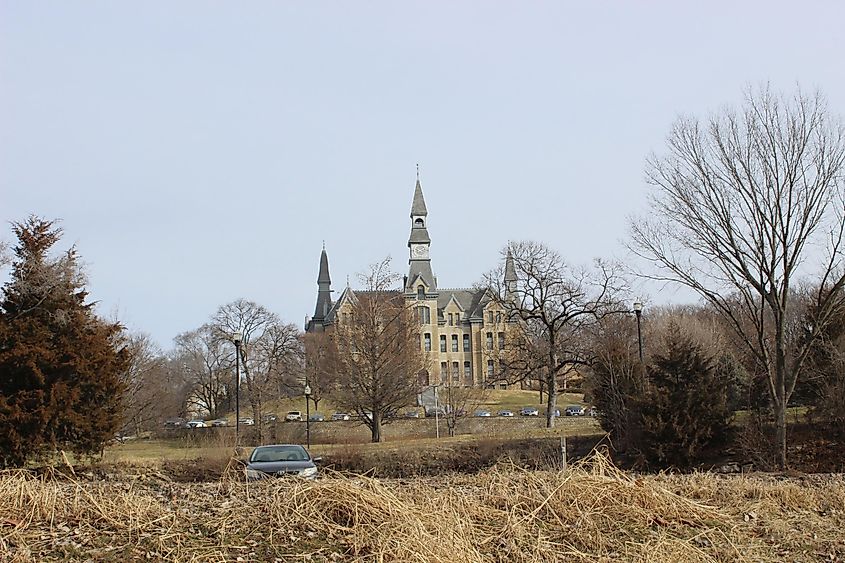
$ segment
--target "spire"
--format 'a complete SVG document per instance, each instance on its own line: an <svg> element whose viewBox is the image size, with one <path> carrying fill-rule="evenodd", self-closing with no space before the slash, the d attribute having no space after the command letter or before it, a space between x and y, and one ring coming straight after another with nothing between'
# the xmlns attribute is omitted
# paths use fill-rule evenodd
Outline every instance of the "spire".
<svg viewBox="0 0 845 563"><path fill-rule="evenodd" d="M411 216L427 216L427 211L419 177L419 165L417 165L417 174L415 190L411 210Z"/></svg>
<svg viewBox="0 0 845 563"><path fill-rule="evenodd" d="M325 319L332 305L331 296L331 281L329 271L328 259L325 247L324 242L321 254L319 272L317 281L318 287L317 301L312 321L320 323Z"/></svg>
<svg viewBox="0 0 845 563"><path fill-rule="evenodd" d="M514 262L509 243L506 259L504 276L505 294L505 299L510 302L514 301L517 288L518 279L515 270Z"/></svg>
<svg viewBox="0 0 845 563"><path fill-rule="evenodd" d="M508 248L505 267L504 278L504 282L514 282L518 281L515 270L513 258L510 248Z"/></svg>
<svg viewBox="0 0 845 563"><path fill-rule="evenodd" d="M317 283L320 284L330 284L331 282L329 271L328 259L325 247L325 243L324 241L321 255L319 273Z"/></svg>

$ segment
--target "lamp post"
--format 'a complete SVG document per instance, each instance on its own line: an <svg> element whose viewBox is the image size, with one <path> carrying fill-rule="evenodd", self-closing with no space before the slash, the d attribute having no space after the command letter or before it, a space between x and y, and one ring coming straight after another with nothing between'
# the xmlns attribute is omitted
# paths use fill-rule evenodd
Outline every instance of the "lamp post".
<svg viewBox="0 0 845 563"><path fill-rule="evenodd" d="M240 422L239 399L240 375L239 367L240 359L240 347L242 339L242 332L237 332L233 334L233 340L236 350L236 373L235 377L236 411L236 447L239 446Z"/></svg>
<svg viewBox="0 0 845 563"><path fill-rule="evenodd" d="M436 437L438 440L440 436L439 427L439 414L438 393L438 389L439 385L434 385L433 388L434 393L435 415Z"/></svg>
<svg viewBox="0 0 845 563"><path fill-rule="evenodd" d="M312 390L310 386L306 383L304 390L304 392L306 403L306 440L307 448L310 449L311 442L310 439L310 397Z"/></svg>
<svg viewBox="0 0 845 563"><path fill-rule="evenodd" d="M641 365L644 361L643 350L643 343L641 329L641 317L642 313L643 305L641 301L637 300L633 305L633 309L635 313L637 321L638 348L639 350L639 358Z"/></svg>

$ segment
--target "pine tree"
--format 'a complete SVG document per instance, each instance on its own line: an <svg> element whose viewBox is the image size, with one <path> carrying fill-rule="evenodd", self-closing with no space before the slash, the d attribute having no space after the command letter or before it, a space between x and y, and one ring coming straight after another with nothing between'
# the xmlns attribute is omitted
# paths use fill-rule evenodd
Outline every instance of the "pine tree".
<svg viewBox="0 0 845 563"><path fill-rule="evenodd" d="M122 385L120 375L128 364L128 354L122 344L122 327L116 323L107 323L95 315L84 286L84 278L76 251L72 248L55 259L49 253L61 239L62 231L52 222L32 215L26 221L13 224L13 230L18 239L10 280L4 287L0 309L0 466L20 465L46 451L61 448L84 454L98 453L120 424Z"/></svg>
<svg viewBox="0 0 845 563"><path fill-rule="evenodd" d="M715 362L687 335L676 324L669 329L665 352L655 355L647 369L648 377L646 397L641 407L642 441L641 450L648 462L683 467L698 460L706 449L725 443L729 435L732 414L731 399L735 376L731 361Z"/></svg>

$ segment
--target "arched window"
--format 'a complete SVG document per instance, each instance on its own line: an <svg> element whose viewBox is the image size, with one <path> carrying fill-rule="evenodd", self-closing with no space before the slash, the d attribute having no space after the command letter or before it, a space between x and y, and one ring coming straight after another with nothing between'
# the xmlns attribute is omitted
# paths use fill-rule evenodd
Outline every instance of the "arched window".
<svg viewBox="0 0 845 563"><path fill-rule="evenodd" d="M414 222L415 229L416 228L424 228L424 220L421 218L417 218Z"/></svg>

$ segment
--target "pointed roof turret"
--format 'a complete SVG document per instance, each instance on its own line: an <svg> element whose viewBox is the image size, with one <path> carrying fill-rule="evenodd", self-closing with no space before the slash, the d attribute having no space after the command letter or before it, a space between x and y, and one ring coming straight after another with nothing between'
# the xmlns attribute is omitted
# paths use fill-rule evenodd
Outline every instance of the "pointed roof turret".
<svg viewBox="0 0 845 563"><path fill-rule="evenodd" d="M328 260L325 244L323 244L320 261L319 273L317 281L318 285L317 300L314 314L312 318L312 325L321 325L326 318L333 304L331 298L331 284Z"/></svg>
<svg viewBox="0 0 845 563"><path fill-rule="evenodd" d="M419 177L419 165L417 165L417 176L415 189L411 211L411 217L418 216L427 216L427 211Z"/></svg>
<svg viewBox="0 0 845 563"><path fill-rule="evenodd" d="M319 273L317 282L319 284L326 283L330 284L331 282L329 271L328 259L324 243L323 245L320 262Z"/></svg>
<svg viewBox="0 0 845 563"><path fill-rule="evenodd" d="M508 248L506 259L504 278L504 282L514 282L518 281L516 274L515 269L513 258L511 251Z"/></svg>

